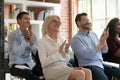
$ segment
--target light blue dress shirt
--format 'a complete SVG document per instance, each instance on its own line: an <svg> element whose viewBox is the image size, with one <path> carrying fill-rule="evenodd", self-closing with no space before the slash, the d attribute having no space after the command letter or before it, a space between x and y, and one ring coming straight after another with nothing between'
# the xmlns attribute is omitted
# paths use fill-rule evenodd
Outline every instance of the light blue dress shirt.
<svg viewBox="0 0 120 80"><path fill-rule="evenodd" d="M78 60L79 66L97 66L103 68L102 60L103 62L102 53L108 52L105 50L100 50L100 51L96 53L95 46L97 46L99 43L99 41L95 33L91 32L90 32L87 34L84 33L79 31L73 38L72 41L71 46Z"/></svg>
<svg viewBox="0 0 120 80"><path fill-rule="evenodd" d="M35 63L32 59L32 52L35 54L38 48L37 45L37 40L35 36L33 36L33 39L34 45L30 46L29 42L26 42L22 33L19 28L18 30L17 28L17 30L10 32L9 36L8 37L9 54L9 63L10 67L14 64L26 64L32 69L35 65Z"/></svg>

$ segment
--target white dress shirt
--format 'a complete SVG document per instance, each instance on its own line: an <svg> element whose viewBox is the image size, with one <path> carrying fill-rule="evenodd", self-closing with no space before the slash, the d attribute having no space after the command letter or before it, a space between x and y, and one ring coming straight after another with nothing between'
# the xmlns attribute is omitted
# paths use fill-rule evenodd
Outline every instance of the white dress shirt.
<svg viewBox="0 0 120 80"><path fill-rule="evenodd" d="M59 62L63 62L67 64L68 64L70 57L71 56L67 53L65 53L65 50L63 53L59 53L58 49L59 51L59 48L65 40L66 39L61 38L61 36L58 36L57 38L57 42L56 42L47 35L45 36L41 39L40 39L38 44L39 48L38 46L39 55L41 62L43 68L55 63Z"/></svg>

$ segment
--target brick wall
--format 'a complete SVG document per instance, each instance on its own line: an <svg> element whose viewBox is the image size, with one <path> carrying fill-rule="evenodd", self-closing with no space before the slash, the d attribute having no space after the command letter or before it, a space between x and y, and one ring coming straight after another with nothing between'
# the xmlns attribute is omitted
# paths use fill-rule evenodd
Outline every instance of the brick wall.
<svg viewBox="0 0 120 80"><path fill-rule="evenodd" d="M9 19L10 13L10 6L6 5L4 7L4 18Z"/></svg>
<svg viewBox="0 0 120 80"><path fill-rule="evenodd" d="M69 18L69 11L70 13L69 8L69 0L60 0L61 8L61 22L62 22L61 26L61 30L62 36L63 34L65 38L66 37L68 40L69 38L69 25L70 27L69 23L70 19Z"/></svg>

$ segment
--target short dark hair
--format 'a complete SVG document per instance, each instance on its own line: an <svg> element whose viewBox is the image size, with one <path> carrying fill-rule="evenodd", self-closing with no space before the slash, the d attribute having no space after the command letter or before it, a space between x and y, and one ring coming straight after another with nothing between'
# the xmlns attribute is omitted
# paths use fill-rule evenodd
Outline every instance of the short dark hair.
<svg viewBox="0 0 120 80"><path fill-rule="evenodd" d="M81 16L87 16L87 13L79 13L81 14L77 14L75 19L76 25L78 20L79 22L81 20Z"/></svg>
<svg viewBox="0 0 120 80"><path fill-rule="evenodd" d="M27 12L24 11L20 12L17 16L17 20L23 18L21 17L25 14L29 15Z"/></svg>

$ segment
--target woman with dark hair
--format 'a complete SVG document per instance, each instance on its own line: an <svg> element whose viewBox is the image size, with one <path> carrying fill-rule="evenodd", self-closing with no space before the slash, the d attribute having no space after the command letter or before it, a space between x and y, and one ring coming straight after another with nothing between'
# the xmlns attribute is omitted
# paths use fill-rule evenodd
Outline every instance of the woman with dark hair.
<svg viewBox="0 0 120 80"><path fill-rule="evenodd" d="M109 36L107 40L108 48L109 46L109 51L108 51L110 55L111 61L117 63L119 63L120 65L120 22L119 18L114 18L111 20L110 21L107 26L109 29Z"/></svg>

